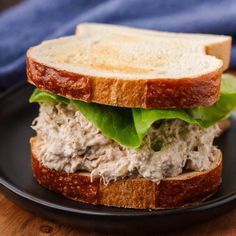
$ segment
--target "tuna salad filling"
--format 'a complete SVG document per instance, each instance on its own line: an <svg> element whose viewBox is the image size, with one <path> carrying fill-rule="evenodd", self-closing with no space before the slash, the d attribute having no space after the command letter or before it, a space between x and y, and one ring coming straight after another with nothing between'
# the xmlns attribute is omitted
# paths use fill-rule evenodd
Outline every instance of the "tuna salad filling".
<svg viewBox="0 0 236 236"><path fill-rule="evenodd" d="M73 173L79 171L87 171L91 173L91 178L99 176L106 183L130 176L138 176L146 178L154 182L158 183L164 178L177 176L187 169L195 171L203 171L209 169L211 164L214 160L216 148L213 144L213 139L221 132L217 124L207 128L203 128L177 119L166 121L157 122L152 125L139 148L130 148L122 146L104 135L93 123L89 121L77 110L72 105L40 103L40 110L39 115L34 121L32 127L37 133L39 140L37 147L37 157L42 164L51 169Z"/></svg>

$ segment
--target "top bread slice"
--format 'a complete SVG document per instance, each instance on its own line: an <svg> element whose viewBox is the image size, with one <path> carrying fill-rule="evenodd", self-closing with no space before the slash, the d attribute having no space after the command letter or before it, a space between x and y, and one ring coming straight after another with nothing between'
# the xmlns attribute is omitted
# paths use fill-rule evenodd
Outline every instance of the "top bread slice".
<svg viewBox="0 0 236 236"><path fill-rule="evenodd" d="M91 34L99 33L103 32L118 33L122 35L147 35L165 39L168 38L177 41L181 40L185 44L186 40L190 47L191 48L194 41L198 44L203 44L204 50L207 55L211 55L223 61L223 72L229 67L231 47L231 41L232 41L230 36L221 35L188 33L178 33L159 31L140 29L123 26L105 24L93 23L82 23L77 26L76 31L76 35L81 36L85 36ZM189 45L188 41L191 40ZM175 47L175 44L172 45Z"/></svg>
<svg viewBox="0 0 236 236"><path fill-rule="evenodd" d="M114 106L148 108L189 108L199 106L210 106L218 100L222 71L228 67L231 47L231 37L227 36L184 34L170 33L136 29L126 27L97 24L82 24L78 26L76 35L47 41L29 49L27 53L27 69L28 81L34 84L41 89L64 96L70 99L76 99L88 102L92 102Z"/></svg>

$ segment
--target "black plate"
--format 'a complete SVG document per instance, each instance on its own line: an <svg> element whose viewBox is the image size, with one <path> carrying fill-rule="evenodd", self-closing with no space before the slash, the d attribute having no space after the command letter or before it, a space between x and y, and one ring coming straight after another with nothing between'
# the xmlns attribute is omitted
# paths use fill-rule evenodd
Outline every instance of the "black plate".
<svg viewBox="0 0 236 236"><path fill-rule="evenodd" d="M110 207L94 206L76 202L66 199L60 195L49 191L39 186L32 177L30 165L30 155L29 138L34 135L30 127L33 118L36 117L38 110L37 104L29 104L28 100L33 88L28 85L23 84L12 90L0 98L0 184L0 188L5 195L19 206L34 213L58 222L78 227L82 229L93 231L132 233L144 233L180 229L209 219L219 215L236 206L236 173L235 169L236 165L236 119L232 117L232 127L218 140L218 144L223 151L224 157L223 182L217 194L201 205L189 208L160 211L122 209Z"/></svg>

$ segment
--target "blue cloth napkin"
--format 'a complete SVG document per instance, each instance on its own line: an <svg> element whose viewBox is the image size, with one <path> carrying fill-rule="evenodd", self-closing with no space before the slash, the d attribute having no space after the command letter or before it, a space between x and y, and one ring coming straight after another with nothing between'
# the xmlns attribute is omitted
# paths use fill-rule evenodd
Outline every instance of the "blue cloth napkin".
<svg viewBox="0 0 236 236"><path fill-rule="evenodd" d="M164 0L99 0L55 0L51 1L47 0L27 0L7 10L0 14L0 89L2 90L10 87L18 81L25 79L25 55L27 48L40 42L45 39L53 38L74 33L76 25L81 22L100 22L134 26L138 27L168 31L224 34L236 37L236 0L210 0L206 1L196 0ZM232 52L231 65L232 69L236 67L236 44L234 44Z"/></svg>

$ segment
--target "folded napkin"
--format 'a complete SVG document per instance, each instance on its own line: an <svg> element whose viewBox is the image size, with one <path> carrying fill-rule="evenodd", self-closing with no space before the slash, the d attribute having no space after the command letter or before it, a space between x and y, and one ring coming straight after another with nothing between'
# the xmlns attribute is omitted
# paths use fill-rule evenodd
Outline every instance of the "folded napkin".
<svg viewBox="0 0 236 236"><path fill-rule="evenodd" d="M210 0L206 1L194 0L183 0L179 1L173 0L107 0L102 1L96 0L57 0L53 1L45 0L27 0L7 10L0 14L0 91L8 88L20 80L25 80L25 54L28 47L37 44L43 40L70 34L74 33L76 25L81 22L100 22L133 26L151 29L180 32L187 32L210 33L230 35L236 37L236 0ZM236 44L234 44L232 52L231 67L236 67Z"/></svg>

